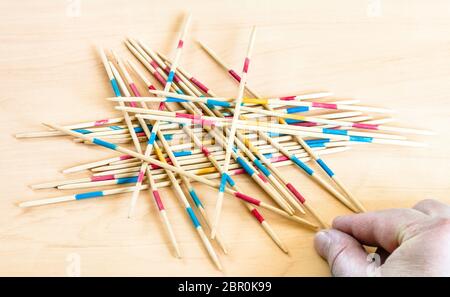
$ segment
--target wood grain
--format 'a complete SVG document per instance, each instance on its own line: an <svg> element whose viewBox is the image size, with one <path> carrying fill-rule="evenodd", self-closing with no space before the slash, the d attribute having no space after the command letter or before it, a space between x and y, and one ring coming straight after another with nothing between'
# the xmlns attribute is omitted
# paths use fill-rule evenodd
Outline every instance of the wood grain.
<svg viewBox="0 0 450 297"><path fill-rule="evenodd" d="M431 147L423 149L370 145L357 146L350 151L325 158L356 196L371 210L393 207L410 207L423 198L435 198L449 202L450 137L448 132L450 100L450 2L438 0L431 5L425 1L381 1L381 14L377 17L368 7L372 1L167 1L163 4L156 1L81 1L80 16L72 17L68 6L75 1L1 1L0 6L0 77L2 84L0 99L0 275L32 275L67 276L72 255L80 255L82 275L151 275L329 275L328 267L313 250L313 234L285 220L267 213L267 218L290 249L292 255L286 256L278 249L236 201L225 201L221 229L230 249L230 255L221 257L226 270L221 274L214 267L170 189L162 192L184 256L180 261L171 255L155 209L147 194L140 196L136 218L132 220L126 218L130 195L21 210L15 204L20 201L60 195L58 191L32 191L26 185L63 178L60 170L77 164L111 156L111 152L74 143L65 137L42 139L16 140L13 133L40 129L43 121L66 124L114 116L111 103L104 99L112 94L94 46L99 44L130 56L121 41L127 36L141 37L156 49L171 55L184 12L190 10L194 17L181 64L223 96L233 96L238 88L195 44L196 38L205 42L233 66L240 69L251 25L259 26L248 84L266 96L290 95L311 90L331 90L340 98L358 98L368 105L388 107L400 111L395 115L402 126L433 129L438 132L438 136L415 138L428 141ZM297 184L311 202L328 220L347 211L294 167L281 169L287 179ZM237 180L250 194L267 199L246 176ZM205 200L216 196L209 189L196 185ZM208 201L207 208L213 212L214 201Z"/></svg>

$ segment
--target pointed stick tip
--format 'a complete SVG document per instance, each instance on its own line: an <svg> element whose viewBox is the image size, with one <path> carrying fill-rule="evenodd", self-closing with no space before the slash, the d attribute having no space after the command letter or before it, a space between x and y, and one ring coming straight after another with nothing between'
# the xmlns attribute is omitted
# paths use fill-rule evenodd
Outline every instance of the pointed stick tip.
<svg viewBox="0 0 450 297"><path fill-rule="evenodd" d="M217 258L215 262L215 263L219 271L223 271L223 267L219 260Z"/></svg>
<svg viewBox="0 0 450 297"><path fill-rule="evenodd" d="M47 123L42 122L41 124L47 127L54 129L56 129L54 125Z"/></svg>
<svg viewBox="0 0 450 297"><path fill-rule="evenodd" d="M206 48L206 47L203 43L203 42L198 39L196 39L195 42L203 48L207 49Z"/></svg>
<svg viewBox="0 0 450 297"><path fill-rule="evenodd" d="M16 205L20 208L26 208L27 206L27 202L19 202L21 203L16 203Z"/></svg>

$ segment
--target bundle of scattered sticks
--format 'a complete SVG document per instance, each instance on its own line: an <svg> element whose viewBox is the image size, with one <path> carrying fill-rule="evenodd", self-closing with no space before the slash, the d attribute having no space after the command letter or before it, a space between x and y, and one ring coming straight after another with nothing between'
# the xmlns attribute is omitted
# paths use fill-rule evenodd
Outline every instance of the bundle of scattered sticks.
<svg viewBox="0 0 450 297"><path fill-rule="evenodd" d="M140 191L148 190L155 203L176 256L182 256L159 190L163 187L172 187L184 208L209 255L218 269L222 269L219 258L211 243L215 239L223 252L227 253L226 243L218 230L224 197L233 197L239 199L262 228L282 251L289 253L287 248L261 213L261 209L272 212L313 231L328 225L299 190L280 173L279 167L293 164L353 212L364 212L364 207L352 194L323 159L324 155L342 152L359 143L372 143L411 146L423 146L424 144L406 139L405 134L431 134L430 131L397 127L385 125L393 119L385 116L392 110L358 105L359 100L332 100L330 92L324 92L265 99L247 85L247 79L256 31L252 29L249 44L240 75L228 66L204 43L199 44L239 85L236 97L228 98L219 96L179 65L180 59L191 18L190 14L183 24L173 60L153 50L142 40L127 39L124 44L143 66L164 88L160 91L150 82L148 74L130 60L125 60L112 50L108 58L103 48L98 50L115 96L107 99L119 103L115 108L121 112L123 116L64 126L45 124L50 130L17 134L17 138L69 135L74 137L74 141L101 146L121 153L121 155L65 169L63 173L69 173L90 170L91 176L85 178L56 181L33 185L33 189L53 188L64 189L79 189L127 184L116 188L84 192L77 194L23 202L20 207L29 207L131 192L129 217L133 216ZM246 173L273 200L273 204L256 199L243 192L232 177ZM210 217L193 186L193 182L205 183L218 193L214 215ZM138 78L148 89L147 96L142 96L132 77ZM323 176L312 169L308 163L316 163L323 172ZM306 212L310 213L316 222L301 218ZM158 109L150 109L146 103L159 103ZM133 145L132 149L125 147L129 142ZM205 232L204 225L210 232L209 237ZM374 118L373 114L383 116ZM243 97L246 91L249 97Z"/></svg>

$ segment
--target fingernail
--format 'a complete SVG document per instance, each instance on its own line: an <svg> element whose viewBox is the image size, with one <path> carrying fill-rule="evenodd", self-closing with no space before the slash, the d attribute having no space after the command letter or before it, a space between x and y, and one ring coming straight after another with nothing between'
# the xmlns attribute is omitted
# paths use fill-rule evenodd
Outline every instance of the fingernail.
<svg viewBox="0 0 450 297"><path fill-rule="evenodd" d="M331 239L327 231L323 230L318 232L315 236L314 241L314 245L316 250L322 257L326 257L327 253L328 250L331 243Z"/></svg>

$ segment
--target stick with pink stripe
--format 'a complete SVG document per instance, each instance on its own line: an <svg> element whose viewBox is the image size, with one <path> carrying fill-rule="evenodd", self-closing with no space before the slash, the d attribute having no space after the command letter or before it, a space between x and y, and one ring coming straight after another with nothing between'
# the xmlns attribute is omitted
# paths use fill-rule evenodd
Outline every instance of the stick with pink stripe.
<svg viewBox="0 0 450 297"><path fill-rule="evenodd" d="M166 75L165 70L160 67L157 61L158 57L142 40L136 41L130 38L127 40L129 40L134 49L132 52L135 56L138 54L137 58L142 62L142 60L145 60L144 66L148 63L155 71L150 71L153 76L161 83L161 85L165 86L167 81L171 81L170 84L170 88L174 90L175 92L179 93L183 93L179 87L173 83L179 81L177 75L169 76L170 70L169 68ZM176 51L181 53L182 49L177 47Z"/></svg>

